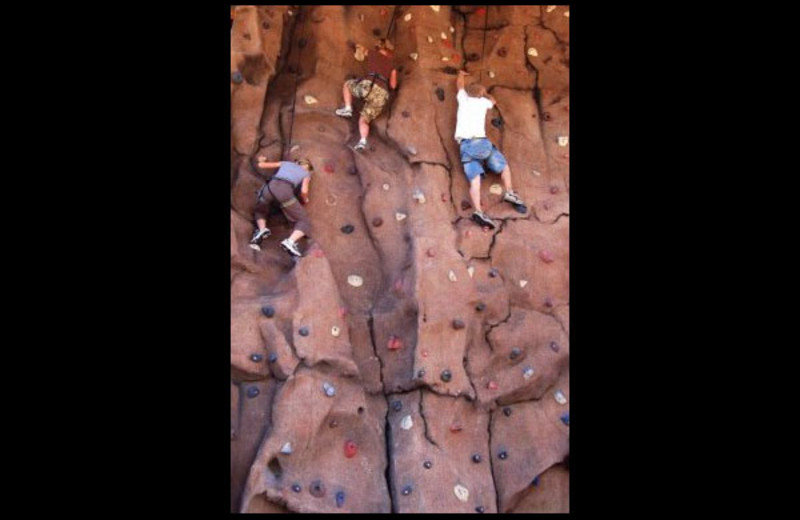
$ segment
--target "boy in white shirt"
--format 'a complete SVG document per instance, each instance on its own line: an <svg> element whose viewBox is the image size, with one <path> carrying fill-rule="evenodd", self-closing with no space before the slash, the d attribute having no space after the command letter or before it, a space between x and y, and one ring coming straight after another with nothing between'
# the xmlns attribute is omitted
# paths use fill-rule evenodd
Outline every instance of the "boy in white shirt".
<svg viewBox="0 0 800 520"><path fill-rule="evenodd" d="M485 131L485 113L497 103L482 84L473 83L465 88L464 76L469 74L460 69L457 79L458 92L456 97L458 102L457 121L455 136L460 145L460 152L465 174L470 184L470 195L475 211L472 218L480 225L495 228L495 223L483 213L480 198L481 179L485 174L483 164L485 160L490 171L500 175L506 191L503 200L517 206L525 204L515 193L512 188L510 169L504 155L487 139Z"/></svg>

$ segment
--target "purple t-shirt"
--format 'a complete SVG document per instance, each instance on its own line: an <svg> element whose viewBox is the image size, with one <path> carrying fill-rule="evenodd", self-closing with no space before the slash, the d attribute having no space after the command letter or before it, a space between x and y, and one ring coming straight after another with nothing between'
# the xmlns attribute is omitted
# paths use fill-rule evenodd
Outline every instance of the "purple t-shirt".
<svg viewBox="0 0 800 520"><path fill-rule="evenodd" d="M310 173L303 167L293 162L287 161L281 161L279 170L273 178L285 180L290 182L296 188L305 178L310 176Z"/></svg>

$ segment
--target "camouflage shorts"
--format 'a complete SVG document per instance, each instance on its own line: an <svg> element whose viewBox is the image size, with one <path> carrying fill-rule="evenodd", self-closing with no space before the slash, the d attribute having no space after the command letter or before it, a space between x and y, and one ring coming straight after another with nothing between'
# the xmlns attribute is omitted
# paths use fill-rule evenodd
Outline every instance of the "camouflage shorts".
<svg viewBox="0 0 800 520"><path fill-rule="evenodd" d="M389 97L389 93L382 87L377 84L373 85L371 80L364 79L359 82L354 79L346 81L346 85L353 96L360 99L364 99L364 105L361 111L361 116L369 123L379 116Z"/></svg>

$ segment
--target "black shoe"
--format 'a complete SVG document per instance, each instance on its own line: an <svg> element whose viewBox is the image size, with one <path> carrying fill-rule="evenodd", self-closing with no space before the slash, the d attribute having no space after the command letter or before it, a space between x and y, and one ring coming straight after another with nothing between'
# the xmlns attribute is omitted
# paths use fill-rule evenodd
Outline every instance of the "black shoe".
<svg viewBox="0 0 800 520"><path fill-rule="evenodd" d="M477 223L482 226L487 226L491 228L491 229L495 229L496 227L495 223L487 216L483 212L475 211L472 216L472 219Z"/></svg>

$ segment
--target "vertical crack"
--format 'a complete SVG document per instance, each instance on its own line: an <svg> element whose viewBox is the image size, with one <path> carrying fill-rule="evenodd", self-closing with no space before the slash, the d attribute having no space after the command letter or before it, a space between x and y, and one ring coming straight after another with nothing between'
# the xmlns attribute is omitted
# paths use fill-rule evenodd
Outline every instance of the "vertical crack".
<svg viewBox="0 0 800 520"><path fill-rule="evenodd" d="M497 513L500 513L500 498L497 485L497 480L495 474L493 459L495 458L490 455L493 453L492 448L492 435L493 411L489 411L489 417L487 426L488 436L488 451L489 455L488 457L490 464L490 469L492 477L493 484L495 492L496 508Z"/></svg>
<svg viewBox="0 0 800 520"><path fill-rule="evenodd" d="M391 513L398 513L397 506L393 498L392 483L391 477L393 470L393 462L391 446L391 441L389 417L390 410L389 399L387 395L383 395L387 403L386 410L384 432L387 462L384 474L387 484L387 490L390 503Z"/></svg>
<svg viewBox="0 0 800 520"><path fill-rule="evenodd" d="M432 444L438 448L440 448L438 444L429 436L428 426L426 418L424 414L423 403L423 393L424 389L420 389L419 394L420 392L419 407L420 415L423 421L424 429L424 435L427 440Z"/></svg>
<svg viewBox="0 0 800 520"><path fill-rule="evenodd" d="M374 324L374 319L373 310L370 310L369 315L368 321L368 325L370 336L372 346L375 357L379 360L380 368L380 376L381 386L386 393L386 389L384 381L384 363L381 357L378 355L375 337Z"/></svg>

